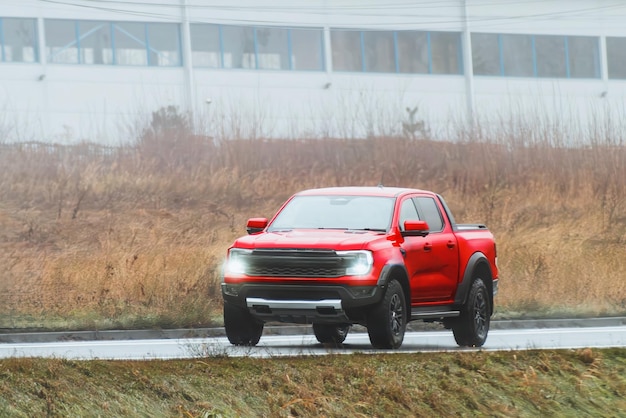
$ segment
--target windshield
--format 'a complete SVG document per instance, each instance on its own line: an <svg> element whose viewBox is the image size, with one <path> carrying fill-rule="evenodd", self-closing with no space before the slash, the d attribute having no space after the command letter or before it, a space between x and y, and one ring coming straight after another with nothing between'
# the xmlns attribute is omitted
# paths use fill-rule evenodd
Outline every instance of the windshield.
<svg viewBox="0 0 626 418"><path fill-rule="evenodd" d="M299 229L344 229L367 230L386 231L390 225L393 211L394 198L365 196L296 196L286 205L269 227L268 231Z"/></svg>

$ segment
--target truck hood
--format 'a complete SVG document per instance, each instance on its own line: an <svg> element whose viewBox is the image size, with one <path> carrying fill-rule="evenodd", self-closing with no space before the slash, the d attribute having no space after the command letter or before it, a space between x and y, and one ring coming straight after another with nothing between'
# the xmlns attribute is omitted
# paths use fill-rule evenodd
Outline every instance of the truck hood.
<svg viewBox="0 0 626 418"><path fill-rule="evenodd" d="M282 249L293 248L320 249L331 249L340 251L345 250L357 250L366 248L367 244L376 240L386 239L386 235L379 232L366 231L322 230L294 230L286 232L266 232L242 237L235 241L233 247L252 249L278 248Z"/></svg>

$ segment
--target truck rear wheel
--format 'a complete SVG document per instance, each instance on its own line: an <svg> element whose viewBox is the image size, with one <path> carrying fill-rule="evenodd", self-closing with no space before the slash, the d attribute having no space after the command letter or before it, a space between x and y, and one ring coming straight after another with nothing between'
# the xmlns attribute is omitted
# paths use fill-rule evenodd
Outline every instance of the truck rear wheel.
<svg viewBox="0 0 626 418"><path fill-rule="evenodd" d="M350 328L350 324L323 324L313 323L313 330L316 338L321 344L327 343L331 343L340 344L344 342L348 334Z"/></svg>
<svg viewBox="0 0 626 418"><path fill-rule="evenodd" d="M403 341L407 322L407 316L406 301L403 289L400 283L396 280L391 280L388 285L387 290L383 298L375 308L368 314L367 321L367 326L370 342L375 348L388 349L395 349L400 347Z"/></svg>
<svg viewBox="0 0 626 418"><path fill-rule="evenodd" d="M477 278L472 284L466 304L462 309L459 317L452 321L452 329L455 340L459 346L480 347L485 343L488 334L490 323L489 295L486 287L482 279Z"/></svg>
<svg viewBox="0 0 626 418"><path fill-rule="evenodd" d="M234 345L255 346L259 341L263 331L264 324L253 317L247 310L224 301L224 324L227 337L230 343Z"/></svg>

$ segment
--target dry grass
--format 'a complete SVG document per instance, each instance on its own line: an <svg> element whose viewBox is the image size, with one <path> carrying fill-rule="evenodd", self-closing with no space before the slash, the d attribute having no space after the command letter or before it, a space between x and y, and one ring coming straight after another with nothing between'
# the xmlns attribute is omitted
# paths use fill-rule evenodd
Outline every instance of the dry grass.
<svg viewBox="0 0 626 418"><path fill-rule="evenodd" d="M0 149L0 230L0 328L31 327L77 327L188 326L220 323L219 270L225 250L235 237L243 233L246 217L271 215L292 192L311 187L380 184L431 189L444 195L459 222L486 222L497 238L502 281L496 309L499 316L578 314L619 314L626 312L626 149L619 138L591 134L587 146L563 146L563 140L553 141L554 133L503 133L497 139L469 137L461 142L375 138L360 140L232 140L217 143L208 138L191 135L179 126L176 130L164 128L145 130L135 146L106 149L87 144L69 147L3 145Z"/></svg>

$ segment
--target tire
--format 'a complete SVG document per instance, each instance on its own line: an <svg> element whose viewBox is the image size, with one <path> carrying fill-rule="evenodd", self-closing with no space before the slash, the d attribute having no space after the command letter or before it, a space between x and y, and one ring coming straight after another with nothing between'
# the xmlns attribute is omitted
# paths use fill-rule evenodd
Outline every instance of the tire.
<svg viewBox="0 0 626 418"><path fill-rule="evenodd" d="M258 344L263 331L264 324L252 316L247 310L224 301L224 322L226 334L228 339L231 344L241 346L254 346Z"/></svg>
<svg viewBox="0 0 626 418"><path fill-rule="evenodd" d="M323 324L313 323L313 330L316 338L320 343L324 344L329 343L340 344L344 342L349 332L351 325L349 324Z"/></svg>
<svg viewBox="0 0 626 418"><path fill-rule="evenodd" d="M490 324L490 305L488 291L482 279L478 278L472 283L466 304L462 309L459 317L452 321L451 326L455 340L459 346L480 347L486 342Z"/></svg>
<svg viewBox="0 0 626 418"><path fill-rule="evenodd" d="M400 283L396 280L391 280L388 285L386 292L383 298L379 303L367 316L367 326L369 338L373 347L383 349L397 349L402 345L407 323L407 314L406 301L403 289Z"/></svg>

